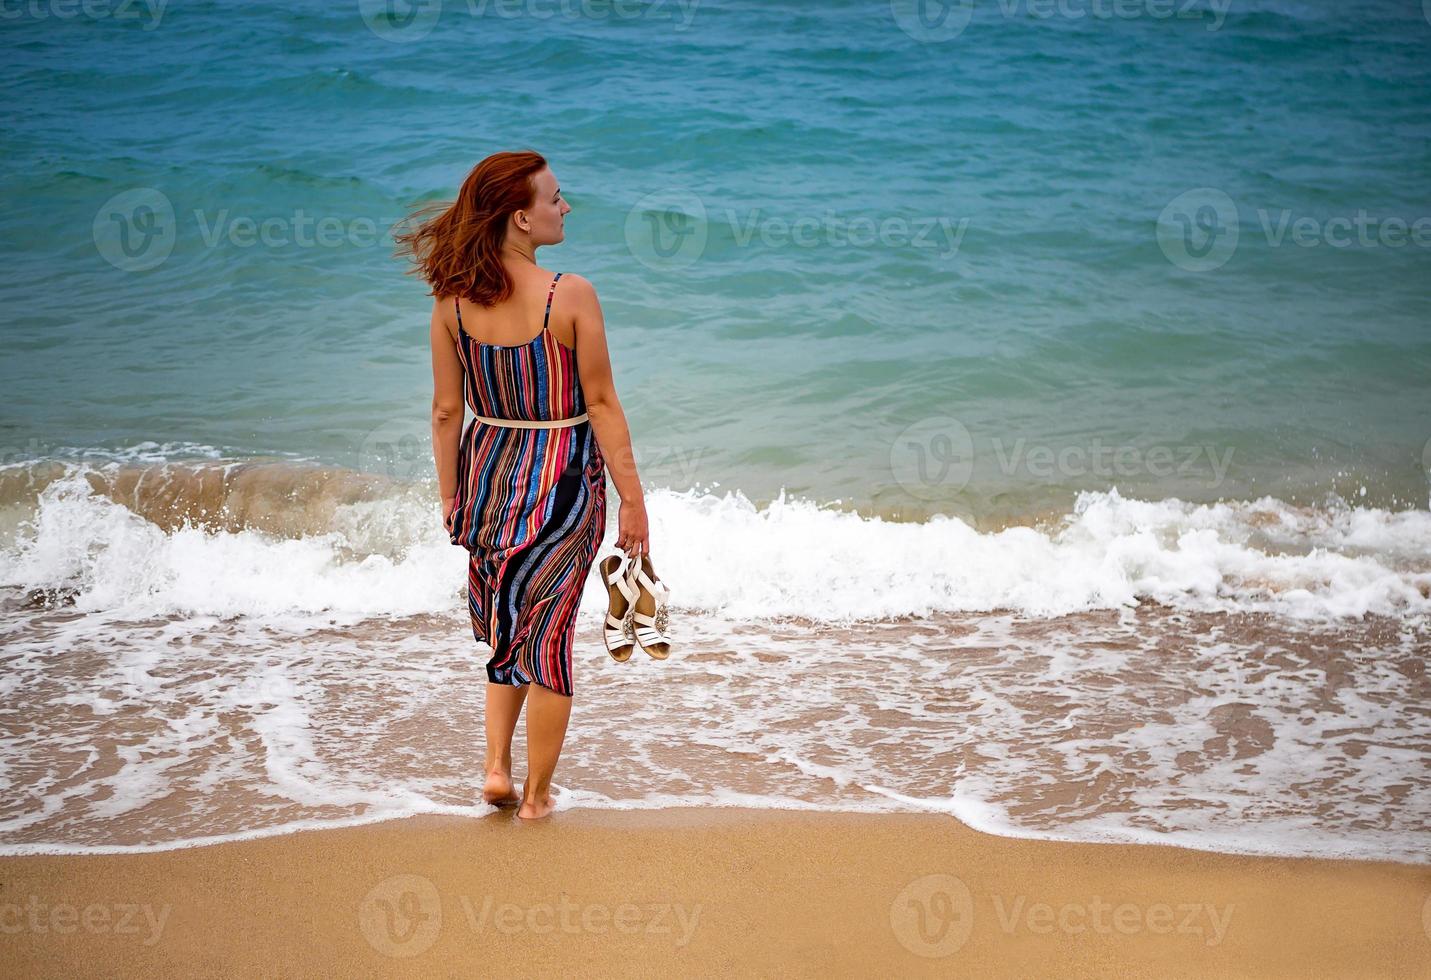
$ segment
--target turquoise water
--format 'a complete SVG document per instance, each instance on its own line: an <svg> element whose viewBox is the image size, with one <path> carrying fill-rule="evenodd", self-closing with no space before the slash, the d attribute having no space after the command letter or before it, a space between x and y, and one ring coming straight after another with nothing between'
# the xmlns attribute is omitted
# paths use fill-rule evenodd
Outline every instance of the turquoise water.
<svg viewBox="0 0 1431 980"><path fill-rule="evenodd" d="M787 492L898 516L942 510L974 517L1067 510L1077 490L1113 488L1153 500L1257 497L1425 508L1431 415L1431 25L1416 2L1194 4L1121 7L1138 16L1096 16L1104 5L980 3L958 36L959 15L928 28L900 4L561 5L426 5L405 28L364 4L183 3L125 18L23 14L4 24L3 299L2 444L9 459L102 450L162 456L289 457L427 479L428 297L393 256L388 227L417 203L449 196L475 162L496 149L534 147L548 156L572 206L565 243L539 254L544 265L589 276L603 300L622 395L648 485L740 489L757 501ZM1335 221L1361 215L1387 234L1340 247Z"/></svg>
<svg viewBox="0 0 1431 980"><path fill-rule="evenodd" d="M60 16L44 4L0 8L5 92L0 219L0 615L8 729L0 757L0 851L168 846L424 812L477 814L484 651L469 632L465 559L441 527L428 432L430 298L393 255L389 226L418 204L450 197L473 165L495 150L532 147L548 155L569 201L565 242L538 257L597 284L648 498L654 555L670 588L677 656L615 665L600 644L605 593L588 577L575 653L579 705L558 776L566 806L730 805L946 812L988 833L1427 862L1431 625L1431 26L1419 2L1130 4L988 0L938 14L900 3L629 5L429 3L388 16L364 3L176 3L136 17Z"/></svg>

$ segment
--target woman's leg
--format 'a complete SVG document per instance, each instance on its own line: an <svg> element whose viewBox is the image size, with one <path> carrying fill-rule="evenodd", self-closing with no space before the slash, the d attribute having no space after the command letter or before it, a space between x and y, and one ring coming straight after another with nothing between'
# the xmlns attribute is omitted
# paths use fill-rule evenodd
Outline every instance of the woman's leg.
<svg viewBox="0 0 1431 980"><path fill-rule="evenodd" d="M511 746L517 721L528 690L528 685L517 686L489 682L487 686L485 718L486 743L485 780L482 799L489 804L509 804L518 802L520 798L513 787Z"/></svg>
<svg viewBox="0 0 1431 980"><path fill-rule="evenodd" d="M568 724L573 698L534 683L531 687L530 702L527 707L528 771L517 816L527 818L538 818L548 816L553 808L550 790L550 783L560 754Z"/></svg>

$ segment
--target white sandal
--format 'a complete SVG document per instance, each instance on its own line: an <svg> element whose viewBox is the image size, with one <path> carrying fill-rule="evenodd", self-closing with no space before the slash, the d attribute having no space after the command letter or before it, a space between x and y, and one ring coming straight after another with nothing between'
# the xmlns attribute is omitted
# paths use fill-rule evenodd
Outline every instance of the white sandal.
<svg viewBox="0 0 1431 980"><path fill-rule="evenodd" d="M636 609L637 589L629 580L629 571L623 567L626 560L620 555L611 555L601 561L600 567L608 589L609 601L604 630L605 644L613 659L621 663L628 661L634 652L636 640L632 619Z"/></svg>
<svg viewBox="0 0 1431 980"><path fill-rule="evenodd" d="M670 593L668 588L656 575L649 557L644 555L637 559L632 559L627 575L629 583L638 594L629 614L634 626L635 638L645 652L654 659L665 660L671 653L673 645L667 632L668 622L667 605Z"/></svg>

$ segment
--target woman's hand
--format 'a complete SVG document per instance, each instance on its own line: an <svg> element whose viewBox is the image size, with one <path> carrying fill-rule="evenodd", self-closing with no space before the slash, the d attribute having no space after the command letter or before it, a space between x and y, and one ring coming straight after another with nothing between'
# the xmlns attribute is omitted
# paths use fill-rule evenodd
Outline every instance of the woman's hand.
<svg viewBox="0 0 1431 980"><path fill-rule="evenodd" d="M455 513L456 495L449 497L443 497L442 502L443 524L450 532L452 518Z"/></svg>
<svg viewBox="0 0 1431 980"><path fill-rule="evenodd" d="M643 499L638 498L628 501L624 499L621 503L618 518L618 533L615 544L617 548L632 558L650 554L649 530L648 521Z"/></svg>

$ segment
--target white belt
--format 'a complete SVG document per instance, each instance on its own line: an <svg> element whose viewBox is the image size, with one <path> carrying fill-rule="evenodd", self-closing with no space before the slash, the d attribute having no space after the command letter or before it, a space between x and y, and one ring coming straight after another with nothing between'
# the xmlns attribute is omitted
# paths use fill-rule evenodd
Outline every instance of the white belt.
<svg viewBox="0 0 1431 980"><path fill-rule="evenodd" d="M546 420L525 420L492 418L479 415L474 416L476 420L486 424L499 426L519 428L557 428L575 425L588 419L588 414L584 412L578 416L564 419Z"/></svg>

